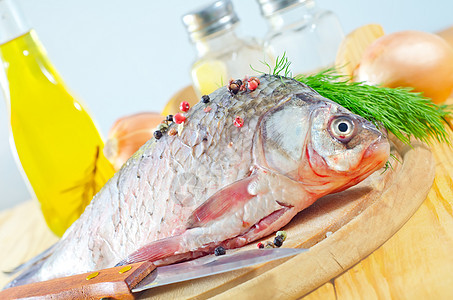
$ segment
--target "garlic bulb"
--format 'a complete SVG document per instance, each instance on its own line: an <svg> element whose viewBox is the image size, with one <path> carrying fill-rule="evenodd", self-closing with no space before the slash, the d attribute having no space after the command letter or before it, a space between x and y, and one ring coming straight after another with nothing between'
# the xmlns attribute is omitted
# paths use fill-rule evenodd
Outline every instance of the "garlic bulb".
<svg viewBox="0 0 453 300"><path fill-rule="evenodd" d="M116 170L120 169L123 164L144 144L153 136L154 131L164 118L161 114L153 112L144 112L122 117L115 122L110 130L104 149L104 153L106 157L112 164Z"/></svg>

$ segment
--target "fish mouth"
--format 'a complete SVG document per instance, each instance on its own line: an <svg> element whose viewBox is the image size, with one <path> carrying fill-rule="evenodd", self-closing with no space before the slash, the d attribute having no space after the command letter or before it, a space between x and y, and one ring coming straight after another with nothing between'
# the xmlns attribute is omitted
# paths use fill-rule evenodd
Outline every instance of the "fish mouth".
<svg viewBox="0 0 453 300"><path fill-rule="evenodd" d="M390 144L386 136L382 136L373 143L371 143L365 151L363 156L362 161L373 160L377 163L370 165L370 169L377 169L383 166L388 159L390 155Z"/></svg>
<svg viewBox="0 0 453 300"><path fill-rule="evenodd" d="M349 182L343 186L337 189L332 192L333 193L339 192L347 189L359 183L376 171L383 167L388 160L390 155L390 145L386 137L387 136L383 136L378 138L374 143L370 144L363 154L361 162L365 167L360 169L353 176L351 173L351 178Z"/></svg>

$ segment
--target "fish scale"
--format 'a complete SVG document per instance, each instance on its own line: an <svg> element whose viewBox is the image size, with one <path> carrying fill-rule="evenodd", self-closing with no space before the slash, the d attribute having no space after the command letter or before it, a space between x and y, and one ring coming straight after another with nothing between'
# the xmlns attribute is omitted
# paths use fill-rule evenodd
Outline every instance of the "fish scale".
<svg viewBox="0 0 453 300"><path fill-rule="evenodd" d="M362 133L362 123L366 121L322 97L305 85L290 78L262 75L256 91L245 91L233 96L225 86L211 94L209 103L199 103L190 109L183 127L176 124L169 126L178 130L178 134L172 136L165 134L158 140L152 139L142 146L98 193L82 215L68 230L56 246L52 254L18 279L13 285L111 267L120 261L129 263L145 259L167 263L212 252L215 246L237 247L278 230L300 211L331 190L322 190L323 185L333 188L346 188L350 181L342 179L346 174L326 168L325 157L319 157L318 152L328 153L328 150L315 149L316 144L333 145L331 149L343 149L364 157L370 156L373 163L364 160L360 170L348 170L347 176L354 176L355 181L360 181L384 164L388 155L388 141L378 129ZM331 110L348 116L359 129L351 141L356 146L352 150L327 131ZM297 128L298 124L289 124L283 132L296 135L286 139L277 137L282 132L279 120L272 119L279 115L285 116L300 117L321 122L312 128L322 128L315 135L324 141L316 143L290 145L293 139L310 140L309 130ZM300 154L300 164L284 163L282 168L297 168L286 174L275 170L266 160L269 155L285 155L287 149ZM233 125L237 115L245 121L240 129ZM269 120L271 127L263 131L261 126ZM317 186L316 195L310 190L310 185ZM345 183L340 187L334 186L336 181ZM365 156L366 150L373 154ZM311 105L320 102L326 105ZM277 108L281 113L275 114Z"/></svg>

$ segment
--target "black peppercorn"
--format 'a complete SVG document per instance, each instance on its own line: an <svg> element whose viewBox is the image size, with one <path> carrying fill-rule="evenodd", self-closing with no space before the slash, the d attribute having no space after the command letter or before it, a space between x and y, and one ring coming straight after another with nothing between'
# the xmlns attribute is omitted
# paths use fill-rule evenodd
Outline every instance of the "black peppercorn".
<svg viewBox="0 0 453 300"><path fill-rule="evenodd" d="M224 247L220 246L216 247L218 248L215 248L214 254L217 256L223 255L226 254L226 251Z"/></svg>
<svg viewBox="0 0 453 300"><path fill-rule="evenodd" d="M281 235L277 235L274 239L274 245L277 247L281 247L283 243L283 237Z"/></svg>
<svg viewBox="0 0 453 300"><path fill-rule="evenodd" d="M232 83L229 85L229 89L232 94L237 94L239 90L240 86L236 85L238 84Z"/></svg>
<svg viewBox="0 0 453 300"><path fill-rule="evenodd" d="M163 135L161 131L159 130L155 130L153 134L156 139L160 139L162 136Z"/></svg>
<svg viewBox="0 0 453 300"><path fill-rule="evenodd" d="M205 103L209 103L210 102L210 98L209 95L203 95L201 98L202 102Z"/></svg>
<svg viewBox="0 0 453 300"><path fill-rule="evenodd" d="M169 122L173 122L173 115L167 115L166 118L167 121Z"/></svg>
<svg viewBox="0 0 453 300"><path fill-rule="evenodd" d="M236 94L240 91L242 85L242 81L240 80L231 80L228 85L228 88L231 93L235 95Z"/></svg>

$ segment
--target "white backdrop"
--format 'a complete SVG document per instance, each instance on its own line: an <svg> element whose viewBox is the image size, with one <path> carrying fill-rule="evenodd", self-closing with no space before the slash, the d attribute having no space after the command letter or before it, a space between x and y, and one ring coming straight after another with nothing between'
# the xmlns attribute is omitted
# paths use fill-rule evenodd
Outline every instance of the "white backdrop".
<svg viewBox="0 0 453 300"><path fill-rule="evenodd" d="M72 91L84 101L105 135L114 121L121 116L141 111L160 111L166 102L176 91L190 83L189 68L196 55L180 19L182 15L214 0L172 0L160 1L138 0L121 1L117 0L17 0L30 24L35 28L53 63ZM408 29L434 32L453 25L453 1L391 0L370 1L348 0L318 0L318 6L334 11L338 16L346 33L364 24L380 23L388 33ZM5 103L1 94L0 105L0 209L10 207L30 197L11 155L8 140L8 120ZM262 37L267 30L255 0L232 0L241 21L238 31L240 35Z"/></svg>

